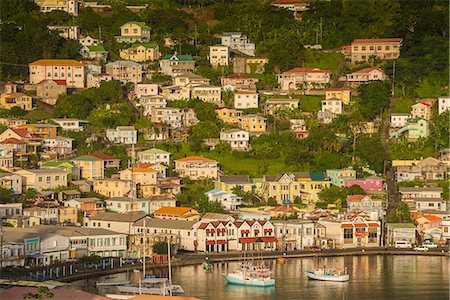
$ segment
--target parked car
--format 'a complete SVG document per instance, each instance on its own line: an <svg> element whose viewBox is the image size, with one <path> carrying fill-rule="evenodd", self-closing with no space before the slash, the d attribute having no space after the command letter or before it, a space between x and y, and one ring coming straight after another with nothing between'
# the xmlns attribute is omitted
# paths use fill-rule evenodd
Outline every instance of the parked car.
<svg viewBox="0 0 450 300"><path fill-rule="evenodd" d="M122 261L123 264L130 264L134 265L134 263L138 260L131 258L123 258Z"/></svg>
<svg viewBox="0 0 450 300"><path fill-rule="evenodd" d="M436 248L438 247L437 244L430 241L426 241L422 243L422 246L428 248L428 249L432 248Z"/></svg>
<svg viewBox="0 0 450 300"><path fill-rule="evenodd" d="M407 241L396 241L394 245L394 246L396 249L403 248L412 248L412 244Z"/></svg>
<svg viewBox="0 0 450 300"><path fill-rule="evenodd" d="M423 252L429 251L429 248L424 246L418 246L414 248L414 251L418 251Z"/></svg>

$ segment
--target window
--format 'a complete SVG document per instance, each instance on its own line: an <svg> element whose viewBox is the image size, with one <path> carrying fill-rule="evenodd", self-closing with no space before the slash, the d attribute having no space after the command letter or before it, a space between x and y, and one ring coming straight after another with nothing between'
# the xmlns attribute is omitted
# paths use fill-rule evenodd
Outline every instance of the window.
<svg viewBox="0 0 450 300"><path fill-rule="evenodd" d="M344 231L344 239L353 239L353 228L345 228Z"/></svg>

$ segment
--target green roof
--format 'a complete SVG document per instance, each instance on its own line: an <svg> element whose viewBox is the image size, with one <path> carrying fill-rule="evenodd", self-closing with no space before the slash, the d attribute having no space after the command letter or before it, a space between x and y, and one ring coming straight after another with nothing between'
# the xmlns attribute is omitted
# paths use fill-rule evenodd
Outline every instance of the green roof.
<svg viewBox="0 0 450 300"><path fill-rule="evenodd" d="M169 54L164 56L163 60L170 60L187 61L192 61L193 59L194 58L190 55L179 55L175 54L171 55ZM175 59L172 59L173 58Z"/></svg>
<svg viewBox="0 0 450 300"><path fill-rule="evenodd" d="M325 179L324 173L322 172L309 172L310 176L313 181L321 181Z"/></svg>
<svg viewBox="0 0 450 300"><path fill-rule="evenodd" d="M410 223L386 223L386 226L392 228L416 228L416 226L414 224Z"/></svg>
<svg viewBox="0 0 450 300"><path fill-rule="evenodd" d="M70 161L66 160L61 160L63 161L51 161L43 163L42 166L49 167L56 167L60 166L64 164L68 164L73 166L73 165Z"/></svg>
<svg viewBox="0 0 450 300"><path fill-rule="evenodd" d="M103 46L99 45L100 46L88 46L88 48L90 51L99 52L107 52L105 48Z"/></svg>
<svg viewBox="0 0 450 300"><path fill-rule="evenodd" d="M77 157L72 160L74 161L102 161L102 159L92 156L88 155L84 155Z"/></svg>
<svg viewBox="0 0 450 300"><path fill-rule="evenodd" d="M156 44L154 43L138 43L136 44L132 44L131 48L136 48L140 46L142 46L146 48L155 48L156 46Z"/></svg>

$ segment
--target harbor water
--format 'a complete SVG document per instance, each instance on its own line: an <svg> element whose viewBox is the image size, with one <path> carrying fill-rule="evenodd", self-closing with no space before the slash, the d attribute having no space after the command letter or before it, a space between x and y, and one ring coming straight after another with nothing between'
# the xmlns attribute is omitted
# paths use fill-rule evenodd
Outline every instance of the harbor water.
<svg viewBox="0 0 450 300"><path fill-rule="evenodd" d="M377 299L450 299L450 261L449 257L386 255L374 256L337 257L288 259L286 264L279 264L274 260L265 261L266 265L270 266L274 272L276 279L276 286L267 288L247 287L226 284L223 273L231 271L240 266L239 262L215 264L212 270L206 272L200 265L172 268L173 284L180 284L185 291L185 295L196 297L205 300L222 300L249 299L253 300L274 299L286 300L291 299L329 299L338 300L343 299L354 300ZM347 267L351 279L347 282L325 282L308 280L304 271L313 269L319 265L340 268ZM88 279L75 282L71 285L87 291L102 294L118 292L113 288L96 288L95 281L120 281L129 280L137 282L143 273L119 274L105 278ZM148 269L147 274L167 275L167 271L159 269L154 270Z"/></svg>

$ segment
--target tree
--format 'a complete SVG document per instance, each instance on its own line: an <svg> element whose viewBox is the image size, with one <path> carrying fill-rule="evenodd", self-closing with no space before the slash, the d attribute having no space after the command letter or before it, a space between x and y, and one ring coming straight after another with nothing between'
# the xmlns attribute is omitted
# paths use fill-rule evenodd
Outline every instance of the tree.
<svg viewBox="0 0 450 300"><path fill-rule="evenodd" d="M41 300L42 299L46 299L53 298L54 296L54 295L50 290L49 292L49 288L44 286L40 286L42 287L38 287L38 292L36 293L28 292L23 295L23 299L37 299Z"/></svg>
<svg viewBox="0 0 450 300"><path fill-rule="evenodd" d="M400 201L397 205L394 210L391 214L387 216L387 222L390 223L413 223L413 221L411 217L408 204L402 201Z"/></svg>
<svg viewBox="0 0 450 300"><path fill-rule="evenodd" d="M370 167L378 173L382 173L384 166L384 161L388 158L384 147L382 144L379 136L376 135L371 137L367 136L361 137L356 147L356 156L360 158L363 161L367 162Z"/></svg>
<svg viewBox="0 0 450 300"><path fill-rule="evenodd" d="M346 200L346 194L344 190L336 186L333 185L328 188L326 188L322 190L318 193L319 200L321 200L317 203L324 208L326 208L328 204L337 204L341 203Z"/></svg>
<svg viewBox="0 0 450 300"><path fill-rule="evenodd" d="M375 81L365 85L361 85L358 89L360 95L361 101L360 111L362 115L366 118L371 120L375 118L377 115L381 114L381 110L383 110L387 108L389 104L389 100L388 91L386 84L381 81Z"/></svg>
<svg viewBox="0 0 450 300"><path fill-rule="evenodd" d="M267 201L267 204L270 206L277 206L277 202L276 201L273 197L269 197Z"/></svg>
<svg viewBox="0 0 450 300"><path fill-rule="evenodd" d="M152 247L152 249L153 253L162 255L167 254L168 254L168 243L166 242L155 242ZM172 244L170 245L171 251L171 253L174 253L175 247L176 246Z"/></svg>

